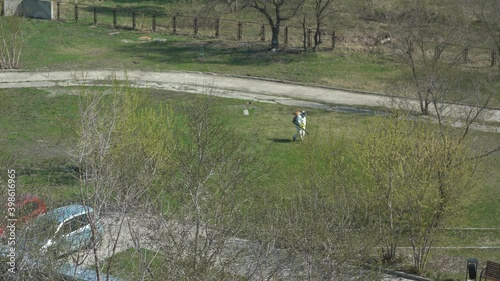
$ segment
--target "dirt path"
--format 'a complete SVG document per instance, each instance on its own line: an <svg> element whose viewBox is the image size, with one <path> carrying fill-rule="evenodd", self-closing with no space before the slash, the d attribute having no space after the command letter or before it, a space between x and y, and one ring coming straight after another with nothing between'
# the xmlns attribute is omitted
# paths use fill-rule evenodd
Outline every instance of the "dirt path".
<svg viewBox="0 0 500 281"><path fill-rule="evenodd" d="M64 71L44 72L0 72L0 88L74 86L84 84L108 84L113 79L123 81L127 80L138 87L153 88L182 92L202 94L210 94L216 96L287 105L308 108L312 108L335 111L360 112L365 112L364 107L378 107L393 108L397 107L392 98L383 95L340 90L331 88L302 85L273 80L193 72L156 72L102 70L73 72ZM476 125L473 129L500 133L500 109L490 109L480 118L489 125ZM458 117L473 108L467 106L451 104L442 105L447 112ZM406 104L417 111L419 106L417 101L405 101Z"/></svg>

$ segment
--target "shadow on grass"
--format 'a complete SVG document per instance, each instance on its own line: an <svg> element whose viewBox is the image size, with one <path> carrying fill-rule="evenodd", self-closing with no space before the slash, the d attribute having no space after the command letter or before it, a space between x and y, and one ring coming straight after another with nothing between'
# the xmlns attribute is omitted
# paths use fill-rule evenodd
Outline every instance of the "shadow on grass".
<svg viewBox="0 0 500 281"><path fill-rule="evenodd" d="M293 141L290 139L267 139L275 143L290 143Z"/></svg>
<svg viewBox="0 0 500 281"><path fill-rule="evenodd" d="M150 1L143 1L145 2L153 4L161 4L172 3L179 2L181 1L169 0L152 0ZM135 0L114 0L113 2L119 3L123 3L127 4L128 3L135 4L139 1Z"/></svg>
<svg viewBox="0 0 500 281"><path fill-rule="evenodd" d="M66 186L78 184L79 175L81 171L79 167L71 164L63 164L50 162L46 162L41 165L37 165L36 167L31 165L23 167L19 169L19 175L22 176L22 175L27 176L26 183L33 185L51 184L52 185L62 185Z"/></svg>
<svg viewBox="0 0 500 281"><path fill-rule="evenodd" d="M154 15L160 16L162 15L164 16L168 14L163 10L157 8L159 7L151 6L142 5L138 6L130 6L118 7L116 8L117 16L122 17L125 15L131 17L133 12L136 12L137 16L144 14L149 16ZM101 16L112 17L115 9L114 7L100 6L95 6L98 18ZM94 6L88 5L81 5L81 9L89 13L93 13Z"/></svg>
<svg viewBox="0 0 500 281"><path fill-rule="evenodd" d="M201 42L151 42L140 44L132 43L117 47L117 51L130 54L132 56L139 56L144 60L156 63L161 62L179 65L196 63L210 65L220 65L243 66L247 65L260 66L270 66L279 67L276 65L291 63L304 60L301 55L286 53L280 53L270 52L266 43L245 43L214 41L207 41ZM158 37L163 37L159 34Z"/></svg>

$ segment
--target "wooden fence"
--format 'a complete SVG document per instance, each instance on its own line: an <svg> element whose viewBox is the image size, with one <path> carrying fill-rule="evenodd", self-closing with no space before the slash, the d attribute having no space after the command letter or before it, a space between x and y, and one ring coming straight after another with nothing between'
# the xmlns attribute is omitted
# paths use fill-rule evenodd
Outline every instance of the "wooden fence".
<svg viewBox="0 0 500 281"><path fill-rule="evenodd" d="M242 21L228 19L161 13L153 13L149 11L138 11L127 8L116 8L80 5L58 2L56 7L56 20L107 26L114 28L145 31L160 34L167 34L189 36L197 38L216 38L246 42L271 42L272 33L267 24L262 22ZM287 48L303 48L304 33L301 27L285 26L280 30L280 46ZM336 39L334 31L322 30L320 50L335 49ZM314 44L314 36L315 30L308 28L306 32L306 45L311 48Z"/></svg>
<svg viewBox="0 0 500 281"><path fill-rule="evenodd" d="M98 6L81 5L54 1L55 5L55 19L59 21L71 21L82 23L107 26L111 28L138 30L160 34L167 34L189 36L197 38L219 38L225 40L230 40L253 43L265 43L270 44L272 35L267 23L207 17L179 15L160 12L153 9L141 10L125 7L117 8ZM294 49L313 48L315 29L308 28L304 31L302 27L292 26L282 26L279 37L281 48ZM469 48L454 46L458 50L462 50L462 57L464 62L475 65L492 67L498 65L498 51L494 49L489 49L477 47ZM339 46L349 48L349 40L342 36L338 37L334 30L321 30L320 43L318 50L332 50ZM378 47L379 52L389 48ZM367 49L373 49L372 45Z"/></svg>

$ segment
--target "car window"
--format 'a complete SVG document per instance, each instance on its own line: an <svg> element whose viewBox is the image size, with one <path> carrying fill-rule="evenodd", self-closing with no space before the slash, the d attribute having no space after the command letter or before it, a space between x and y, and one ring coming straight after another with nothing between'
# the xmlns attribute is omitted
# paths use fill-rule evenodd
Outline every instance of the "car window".
<svg viewBox="0 0 500 281"><path fill-rule="evenodd" d="M30 231L35 235L42 237L51 237L55 232L56 231L59 224L53 217L47 216L41 216L32 223L29 226Z"/></svg>
<svg viewBox="0 0 500 281"><path fill-rule="evenodd" d="M82 214L69 220L64 223L59 233L61 235L65 235L77 230L89 224L89 222L86 214Z"/></svg>

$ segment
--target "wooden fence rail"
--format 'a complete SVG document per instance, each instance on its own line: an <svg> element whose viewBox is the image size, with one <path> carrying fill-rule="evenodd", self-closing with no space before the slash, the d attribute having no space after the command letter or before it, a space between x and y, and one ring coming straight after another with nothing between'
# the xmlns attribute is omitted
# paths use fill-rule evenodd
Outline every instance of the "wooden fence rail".
<svg viewBox="0 0 500 281"><path fill-rule="evenodd" d="M190 35L196 38L219 38L229 40L234 40L248 42L270 42L270 33L266 32L266 24L261 22L239 21L227 19L190 16L176 14L170 15L165 13L149 14L139 10L134 10L122 11L117 8L72 4L61 2L56 2L56 13L58 21L73 21L76 23L90 23L94 25L107 25L113 28L122 28L136 30L140 29L144 30L143 26L148 26L150 32L156 32L169 33L173 35ZM303 44L297 44L298 40L290 41L291 30L287 25L279 38L287 48L301 48ZM307 33L307 47L312 46L312 34L313 30L309 29ZM321 49L334 49L336 44L332 41L330 45L322 44ZM150 18L150 24L139 23L140 16ZM170 18L171 23L165 25L165 19ZM231 35L231 25L234 29L234 35ZM330 40L336 39L334 37L335 32L331 32L333 35ZM123 19L127 15L129 22L126 23L127 19ZM85 12L90 15L82 17ZM192 19L189 24L187 19ZM299 28L294 27L294 32ZM158 19L162 19L160 25ZM158 27L162 27L160 32ZM72 9L72 13L68 12ZM212 30L210 35L209 30Z"/></svg>

